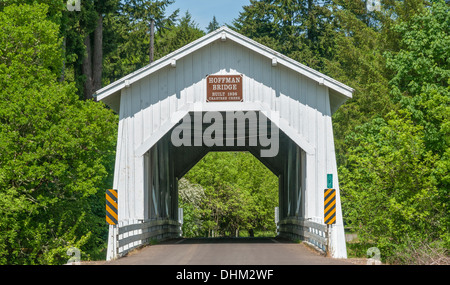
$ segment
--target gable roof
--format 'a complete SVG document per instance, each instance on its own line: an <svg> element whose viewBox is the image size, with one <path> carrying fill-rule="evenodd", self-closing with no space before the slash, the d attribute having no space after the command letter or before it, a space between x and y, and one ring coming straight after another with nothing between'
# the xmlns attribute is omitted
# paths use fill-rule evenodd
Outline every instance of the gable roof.
<svg viewBox="0 0 450 285"><path fill-rule="evenodd" d="M118 105L118 95L122 89L130 85L167 66L176 64L176 60L194 52L218 40L230 40L247 48L273 61L307 77L317 82L321 85L327 86L333 94L339 96L338 105L352 97L354 89L340 82L300 63L288 57L242 35L224 26L212 32L150 64L110 84L95 92L94 96L97 101L103 101L109 105Z"/></svg>

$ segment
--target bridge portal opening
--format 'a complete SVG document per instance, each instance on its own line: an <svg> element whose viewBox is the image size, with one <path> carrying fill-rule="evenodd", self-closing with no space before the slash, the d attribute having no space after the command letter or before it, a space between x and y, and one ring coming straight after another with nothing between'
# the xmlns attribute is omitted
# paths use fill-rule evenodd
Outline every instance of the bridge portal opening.
<svg viewBox="0 0 450 285"><path fill-rule="evenodd" d="M186 238L203 237L273 237L277 235L275 219L275 208L279 207L278 200L279 190L278 177L254 156L249 152L209 152L178 181L178 200L179 206L182 210L182 236Z"/></svg>
<svg viewBox="0 0 450 285"><path fill-rule="evenodd" d="M187 222L182 235L207 237L252 235L273 232L272 236L276 235L276 220L292 217L304 218L305 209L304 205L306 168L306 154L291 138L260 112L247 111L233 114L233 121L222 120L219 125L217 118L231 115L224 112L216 112L211 116L216 116L214 120L205 119L212 115L207 112L190 112L157 142L144 156L144 177L145 193L144 200L146 212L145 220L157 220L166 219ZM203 196L189 204L179 200L180 184ZM204 189L197 189L191 184L200 184ZM202 122L199 126L196 122L196 116ZM179 208L184 208L182 220ZM270 139L276 146L267 143ZM194 211L193 206L202 209ZM278 208L276 218L274 208ZM209 144L208 138L215 142Z"/></svg>

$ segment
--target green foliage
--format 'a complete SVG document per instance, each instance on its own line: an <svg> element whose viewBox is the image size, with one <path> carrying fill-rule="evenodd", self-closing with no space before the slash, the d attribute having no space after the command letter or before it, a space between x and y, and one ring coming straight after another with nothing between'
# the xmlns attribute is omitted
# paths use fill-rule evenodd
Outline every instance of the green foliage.
<svg viewBox="0 0 450 285"><path fill-rule="evenodd" d="M155 58L160 58L190 43L205 35L204 33L193 20L189 12L185 12L187 13L178 21L177 25L171 25L169 30L162 31L156 35L155 42Z"/></svg>
<svg viewBox="0 0 450 285"><path fill-rule="evenodd" d="M329 5L331 5L331 1L320 1L310 0L306 1L292 0L275 0L265 1L251 0L249 5L243 7L244 11L240 13L240 15L233 23L233 27L241 33L273 49L313 68L319 69L323 66L322 58L329 56L330 46L332 42L331 26L328 23L330 15Z"/></svg>
<svg viewBox="0 0 450 285"><path fill-rule="evenodd" d="M187 179L183 178L178 181L179 195L179 208L183 208L183 225L182 229L184 237L194 237L201 236L201 231L202 225L200 209L202 201L205 199L205 192L203 188L199 185L190 183Z"/></svg>
<svg viewBox="0 0 450 285"><path fill-rule="evenodd" d="M448 86L448 80L450 77L450 70L449 68L450 60L448 56L450 52L450 20L449 7L444 3L438 2L433 4L432 8L424 10L424 13L416 15L409 21L402 22L395 27L395 31L400 34L400 50L396 53L388 52L388 67L395 72L390 82L393 87L393 92L409 97L419 94L422 90L423 86L427 84L434 84L438 86Z"/></svg>
<svg viewBox="0 0 450 285"><path fill-rule="evenodd" d="M103 208L104 204L104 193L111 171L114 153L117 117L100 104L89 101L79 101L73 84L57 81L58 72L62 62L61 53L61 40L58 35L58 26L46 18L47 8L43 5L10 5L0 13L0 25L5 28L0 31L0 151L0 224L2 234L0 238L0 264L61 264L68 260L67 249L72 246L81 249L84 258L97 254L104 244L102 237L105 233Z"/></svg>
<svg viewBox="0 0 450 285"><path fill-rule="evenodd" d="M349 134L346 141L350 147L348 151L347 160L339 169L344 213L347 223L352 225L363 242L376 244L382 251L387 261L404 262L409 259L403 255L412 247L419 248L437 245L449 248L450 244L449 189L449 148L450 91L448 77L450 71L449 50L449 14L448 7L442 0L394 26L399 35L400 51L386 53L386 65L390 71L390 93L393 103L398 103L398 108L357 128L354 132Z"/></svg>
<svg viewBox="0 0 450 285"><path fill-rule="evenodd" d="M146 0L134 0L130 1L122 1L117 10L109 11L104 20L104 83L108 84L128 74L133 72L149 63L150 39L150 23L151 19L155 19L155 46L157 39L159 33L164 34L166 28L171 27L175 22L178 15L178 10L174 11L171 15L165 18L165 10L167 6L173 3L173 0L156 1ZM160 57L159 48L155 47L155 55L155 60Z"/></svg>
<svg viewBox="0 0 450 285"><path fill-rule="evenodd" d="M393 76L390 82L392 89L391 93L394 99L399 102L401 106L411 112L415 123L422 125L425 129L425 135L426 147L441 155L449 148L449 135L448 122L450 115L449 103L450 53L450 13L448 5L441 1L435 3L428 9L412 18L411 21L401 23L395 27L401 37L400 44L402 48L398 53L387 53L387 65L393 72Z"/></svg>
<svg viewBox="0 0 450 285"><path fill-rule="evenodd" d="M206 156L185 175L190 182L202 186L200 202L193 202L182 196L180 198L182 205L194 208L191 215L195 217L196 223L188 228L195 228L198 236L211 236L214 231L214 236L235 235L241 230L268 231L275 232L274 209L278 204L278 184L277 177L249 153L217 153L213 152Z"/></svg>
<svg viewBox="0 0 450 285"><path fill-rule="evenodd" d="M388 80L386 76L385 59L383 55L383 35L363 21L367 18L361 15L361 6L363 2L346 1L342 3L349 9L335 9L334 23L340 29L335 35L333 51L333 58L325 60L324 72L334 78L354 88L353 98L347 101L333 116L333 123L338 164L344 163L347 155L347 151L353 147L344 140L354 129L354 127L368 122L375 117L381 117L396 107L391 101L389 95Z"/></svg>
<svg viewBox="0 0 450 285"><path fill-rule="evenodd" d="M396 246L400 246L411 240L417 241L443 239L447 233L448 219L444 202L440 196L434 169L437 161L437 156L426 150L423 139L423 128L412 123L409 112L403 112L391 113L384 119L375 119L359 128L350 139L356 141L358 146L350 151L347 164L340 168L343 207L345 211L346 220L353 228L357 229L358 237L364 242L375 242L385 256L391 255Z"/></svg>
<svg viewBox="0 0 450 285"><path fill-rule="evenodd" d="M220 26L215 16L213 16L213 18L211 22L209 24L207 28L207 32L209 33L214 31L220 27Z"/></svg>
<svg viewBox="0 0 450 285"><path fill-rule="evenodd" d="M14 72L18 73L25 72L30 68L36 75L42 72L52 72L55 76L63 64L59 51L61 42L58 36L58 26L46 19L47 7L42 5L40 6L26 6L22 9L15 8L18 6L9 6L5 8L1 15L2 27L2 35L0 49L0 54L2 73L6 73L5 69L14 65L18 67ZM30 10L35 13L30 15Z"/></svg>

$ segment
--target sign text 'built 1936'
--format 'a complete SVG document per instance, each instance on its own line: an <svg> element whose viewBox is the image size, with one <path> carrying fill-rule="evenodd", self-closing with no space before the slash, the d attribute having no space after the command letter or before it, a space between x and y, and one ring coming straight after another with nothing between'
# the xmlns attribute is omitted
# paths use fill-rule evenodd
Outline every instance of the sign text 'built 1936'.
<svg viewBox="0 0 450 285"><path fill-rule="evenodd" d="M242 87L243 75L211 75L207 77L207 95L206 102L226 102L228 101L233 102L243 102Z"/></svg>

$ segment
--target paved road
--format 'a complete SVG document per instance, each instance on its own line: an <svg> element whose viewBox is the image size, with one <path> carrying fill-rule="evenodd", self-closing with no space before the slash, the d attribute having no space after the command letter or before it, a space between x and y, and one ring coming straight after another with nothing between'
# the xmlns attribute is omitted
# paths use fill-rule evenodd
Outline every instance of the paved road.
<svg viewBox="0 0 450 285"><path fill-rule="evenodd" d="M320 255L304 244L300 244L277 238L230 238L208 239L196 238L198 239L179 239L163 242L159 244L146 247L132 253L127 256L117 260L105 263L113 265L350 265L351 263L344 260L329 258Z"/></svg>

